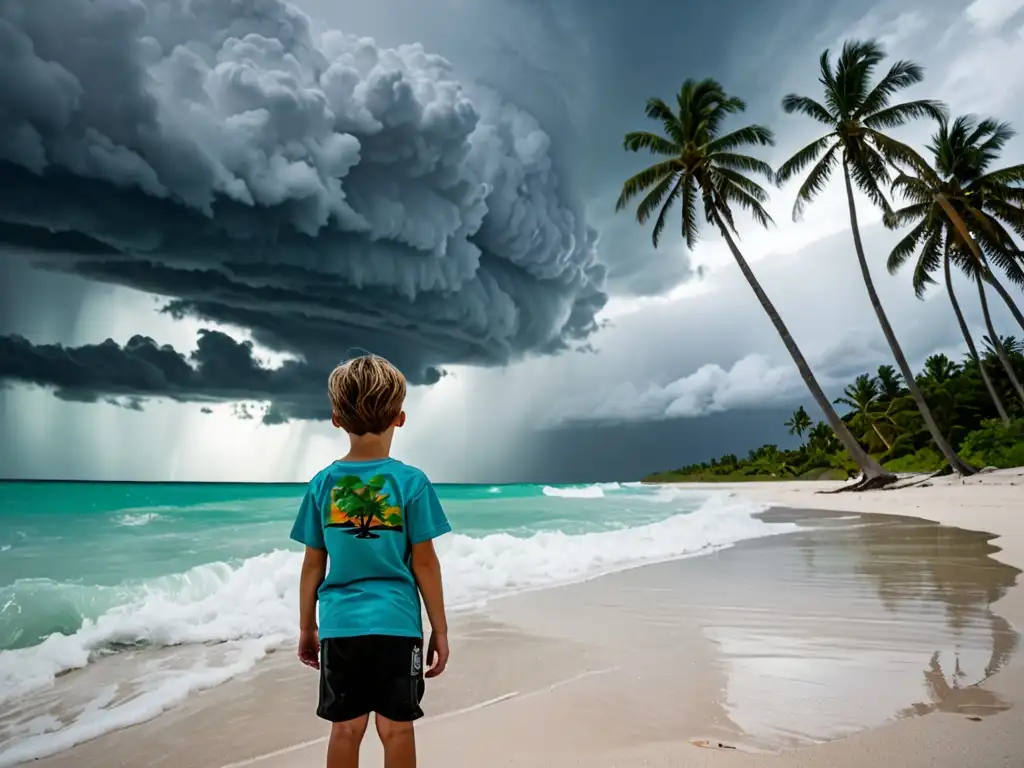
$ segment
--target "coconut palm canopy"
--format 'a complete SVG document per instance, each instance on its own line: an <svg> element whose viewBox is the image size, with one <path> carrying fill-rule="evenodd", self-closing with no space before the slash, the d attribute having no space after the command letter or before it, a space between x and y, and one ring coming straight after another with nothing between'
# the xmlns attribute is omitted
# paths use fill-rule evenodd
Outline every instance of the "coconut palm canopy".
<svg viewBox="0 0 1024 768"><path fill-rule="evenodd" d="M851 411L838 422L830 403L822 404L821 386L735 243L737 206L746 209L760 226L769 226L765 189L744 174L769 175L764 162L736 151L742 145L772 143L769 129L757 125L722 135L722 118L743 110L742 102L725 94L718 82L686 80L672 108L659 99L647 100L647 116L661 122L664 134L642 131L627 133L624 143L628 151L649 150L663 159L625 181L617 208L646 191L635 213L642 225L656 215L651 237L657 246L675 203L680 202L682 231L689 249L697 244L699 204L706 220L717 228L790 353L827 423L863 476L883 483L893 476L878 471L875 455L894 461L913 448L915 455L927 450L962 476L977 470L956 452L963 447L981 457L981 447L969 444L965 419L981 430L1003 430L997 442L1020 432L1024 392L1019 383L1020 355L1008 354L991 322L984 285L991 282L1024 327L1024 320L991 271L993 263L1016 285L1024 284L1021 252L1011 233L1024 234L1024 166L993 168L1013 131L1006 123L967 117L948 122L946 105L935 99L897 100L898 93L923 81L924 69L913 61L896 60L876 79L887 54L876 40L846 42L835 61L827 49L818 60L821 99L791 93L781 101L784 112L808 117L827 131L784 162L773 177L781 185L804 173L791 213L797 221L840 167L846 189L854 250L871 304L897 366L881 365L877 376L861 375L834 401ZM919 377L915 377L878 296L861 240L854 188L882 210L887 226L913 225L890 255L889 266L893 273L916 252L918 256L912 284L919 298L943 267L951 301L969 349L962 366L941 354L930 357ZM1002 370L992 369L992 358L979 356L948 278L951 263L976 280L995 359ZM916 149L888 135L889 130L923 118L937 119L940 127L929 148L935 163L930 166ZM792 436L808 435L804 458L819 462L832 453L823 438L824 422L815 425L802 407L784 424ZM750 455L748 469L755 474L771 465L771 474L796 465L771 444ZM736 474L738 466L731 455L726 463L713 463L716 474ZM1003 403L1007 388L1022 395L1010 413ZM889 200L890 190L901 192L908 204L895 210ZM695 465L677 473L705 475L706 465Z"/></svg>

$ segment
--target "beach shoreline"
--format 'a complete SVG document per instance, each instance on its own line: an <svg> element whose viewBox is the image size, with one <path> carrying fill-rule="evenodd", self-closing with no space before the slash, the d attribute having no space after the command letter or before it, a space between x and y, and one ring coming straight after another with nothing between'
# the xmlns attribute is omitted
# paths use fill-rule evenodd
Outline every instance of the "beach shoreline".
<svg viewBox="0 0 1024 768"><path fill-rule="evenodd" d="M1024 755L1018 734L1024 722L1024 668L1018 654L1008 656L998 673L960 691L947 707L922 717L889 718L811 746L810 737L786 747L759 748L743 739L723 701L729 684L714 661L721 652L694 624L692 604L682 612L666 579L672 573L692 584L700 574L733 572L750 552L760 557L793 549L778 537L742 543L716 554L628 570L581 584L504 598L461 627L456 660L443 687L431 692L427 718L420 729L421 763L426 766L535 765L540 758L549 766L588 764L618 766L716 765L767 768L900 764L906 766L1020 766ZM186 705L146 724L110 734L35 763L41 766L99 765L108 766L166 765L223 768L257 764L263 768L322 765L325 729L302 706L315 696L315 682L299 670L287 652L275 654L252 675L198 695ZM1024 527L1016 518L1024 507L1024 473L1010 471L966 481L937 480L927 487L859 494L821 495L822 483L747 484L693 489L723 491L771 506L765 516L793 516L791 510L823 510L803 514L841 520L850 515L900 515L993 535L990 557L1017 569L1024 567ZM994 609L1010 625L1024 628L1024 597L1016 584L996 601ZM368 738L363 765L379 764L379 746ZM227 715L224 709L243 699L252 702ZM741 749L701 749L694 742L704 743ZM275 698L274 706L260 706L270 690ZM683 648L683 666L669 661ZM269 731L274 738L242 737ZM634 636L624 634L630 625L641 628ZM762 703L759 712L769 714L773 706ZM869 691L863 701L879 700Z"/></svg>

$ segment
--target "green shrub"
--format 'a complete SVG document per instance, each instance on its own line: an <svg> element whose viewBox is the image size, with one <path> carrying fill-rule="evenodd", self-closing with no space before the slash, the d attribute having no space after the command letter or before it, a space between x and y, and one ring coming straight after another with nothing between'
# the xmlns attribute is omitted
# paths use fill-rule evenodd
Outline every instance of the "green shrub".
<svg viewBox="0 0 1024 768"><path fill-rule="evenodd" d="M1007 427L999 420L989 420L982 423L982 428L969 434L961 445L960 454L963 459L978 468L989 466L1000 468L1024 466L1024 420L1015 420Z"/></svg>
<svg viewBox="0 0 1024 768"><path fill-rule="evenodd" d="M903 456L885 463L885 468L893 472L902 473L933 472L943 467L946 463L943 457L936 451L929 447L925 447L912 454Z"/></svg>

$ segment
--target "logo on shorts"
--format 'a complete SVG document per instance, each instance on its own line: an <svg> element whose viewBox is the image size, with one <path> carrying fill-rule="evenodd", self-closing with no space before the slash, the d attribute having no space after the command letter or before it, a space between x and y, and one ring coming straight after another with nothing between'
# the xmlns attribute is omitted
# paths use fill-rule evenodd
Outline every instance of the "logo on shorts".
<svg viewBox="0 0 1024 768"><path fill-rule="evenodd" d="M422 669L422 649L416 646L413 650L411 664L411 676L418 676Z"/></svg>

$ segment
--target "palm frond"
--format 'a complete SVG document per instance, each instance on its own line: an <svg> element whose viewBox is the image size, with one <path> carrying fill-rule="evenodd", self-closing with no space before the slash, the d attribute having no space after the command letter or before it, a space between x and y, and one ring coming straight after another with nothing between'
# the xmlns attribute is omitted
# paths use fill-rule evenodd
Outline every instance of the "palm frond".
<svg viewBox="0 0 1024 768"><path fill-rule="evenodd" d="M892 209L886 197L881 188L881 183L890 183L888 168L883 157L871 148L863 146L857 156L852 157L848 150L844 159L852 180L856 187L871 200L873 204L882 209L884 217L892 214Z"/></svg>
<svg viewBox="0 0 1024 768"><path fill-rule="evenodd" d="M877 65L884 59L885 53L880 44L874 40L861 41L857 40L848 40L844 44L836 64L835 75L839 100L843 107L842 112L845 117L852 117L868 96L870 79Z"/></svg>
<svg viewBox="0 0 1024 768"><path fill-rule="evenodd" d="M980 264L973 256L966 252L962 245L954 246L951 242L948 252L951 264L968 277L974 280L988 268Z"/></svg>
<svg viewBox="0 0 1024 768"><path fill-rule="evenodd" d="M775 173L767 163L759 159L744 155L723 152L719 152L709 156L709 160L713 165L749 173L756 173L765 177L774 183Z"/></svg>
<svg viewBox="0 0 1024 768"><path fill-rule="evenodd" d="M898 104L864 116L861 121L867 128L880 129L898 127L917 119L928 118L943 120L948 117L948 108L941 101L925 99Z"/></svg>
<svg viewBox="0 0 1024 768"><path fill-rule="evenodd" d="M713 172L719 178L735 184L745 191L759 202L764 203L768 202L768 194L759 184L741 173L733 169L725 167L715 167Z"/></svg>
<svg viewBox="0 0 1024 768"><path fill-rule="evenodd" d="M999 169L984 175L977 179L976 183L980 186L1024 184L1024 164Z"/></svg>
<svg viewBox="0 0 1024 768"><path fill-rule="evenodd" d="M993 199L985 202L984 209L992 217L1004 222L1020 237L1024 238L1024 210L1005 201ZM1012 238L1006 237L1012 241Z"/></svg>
<svg viewBox="0 0 1024 768"><path fill-rule="evenodd" d="M687 138L678 117L666 103L659 98L653 97L646 101L645 110L647 117L661 122L669 138L674 142L680 145L685 145Z"/></svg>
<svg viewBox="0 0 1024 768"><path fill-rule="evenodd" d="M828 127L834 127L839 118L831 114L828 109L812 98L795 94L787 94L782 101L782 108L788 114L799 113L811 118Z"/></svg>
<svg viewBox="0 0 1024 768"><path fill-rule="evenodd" d="M906 225L923 220L930 221L933 205L930 200L926 202L915 203L894 211L884 217L884 225L889 229L897 229Z"/></svg>
<svg viewBox="0 0 1024 768"><path fill-rule="evenodd" d="M673 141L654 133L642 131L626 133L623 144L625 150L636 152L643 149L655 154L671 156L677 156L683 154L683 147Z"/></svg>
<svg viewBox="0 0 1024 768"><path fill-rule="evenodd" d="M730 203L734 203L750 213L753 218L764 228L768 228L769 224L775 223L771 217L764 208L761 201L753 194L745 189L738 180L751 184L760 191L767 201L767 196L755 183L743 176L727 169L718 169L719 174L733 174L733 177L725 176L718 186L720 197ZM735 230L730 214L730 225Z"/></svg>
<svg viewBox="0 0 1024 768"><path fill-rule="evenodd" d="M681 184L683 176L680 172L672 176L667 177L641 202L637 212L637 220L642 224L653 210L660 205L660 210L652 232L652 243L656 249L667 220L667 216L672 207L675 200L680 196Z"/></svg>
<svg viewBox="0 0 1024 768"><path fill-rule="evenodd" d="M1011 124L988 118L980 122L975 131L967 140L969 146L977 146L982 156L980 164L982 171L1001 153L1005 146L1017 133ZM982 142L983 137L988 137Z"/></svg>
<svg viewBox="0 0 1024 768"><path fill-rule="evenodd" d="M706 145L705 149L708 153L727 152L747 145L774 146L774 134L769 128L758 125L750 125L724 135L713 140Z"/></svg>
<svg viewBox="0 0 1024 768"><path fill-rule="evenodd" d="M658 163L643 170L625 181L616 204L616 211L623 209L631 199L641 192L660 182L664 177L674 175L680 168L677 160L673 159Z"/></svg>
<svg viewBox="0 0 1024 768"><path fill-rule="evenodd" d="M685 238L687 246L691 251L696 247L699 229L697 218L697 183L692 174L687 174L683 184L683 200L682 233Z"/></svg>
<svg viewBox="0 0 1024 768"><path fill-rule="evenodd" d="M890 274L896 274L902 267L910 256L916 251L918 244L930 231L928 222L921 221L896 244L887 260L887 269Z"/></svg>
<svg viewBox="0 0 1024 768"><path fill-rule="evenodd" d="M882 166L889 164L899 166L910 167L926 182L932 186L938 186L941 181L928 162L912 147L877 130L869 129L867 135L881 156Z"/></svg>
<svg viewBox="0 0 1024 768"><path fill-rule="evenodd" d="M798 151L777 170L775 180L777 184L782 185L799 173L808 165L816 160L834 138L834 134L827 134L804 147Z"/></svg>
<svg viewBox="0 0 1024 768"><path fill-rule="evenodd" d="M897 194L909 201L915 206L928 205L933 199L933 192L924 181L915 176L904 173L900 173L891 183L890 190L893 194Z"/></svg>
<svg viewBox="0 0 1024 768"><path fill-rule="evenodd" d="M931 273L940 268L942 264L942 241L943 227L933 227L924 241L919 257L915 265L912 281L915 295L918 299L923 298L929 286L937 283L931 276Z"/></svg>
<svg viewBox="0 0 1024 768"><path fill-rule="evenodd" d="M864 119L888 107L891 97L897 92L922 81L924 76L923 68L914 62L901 60L896 62L890 67L889 71L875 86L867 96L854 114L854 119Z"/></svg>
<svg viewBox="0 0 1024 768"><path fill-rule="evenodd" d="M806 207L825 187L836 164L840 144L836 143L832 145L821 159L811 170L798 191L792 212L792 218L795 222L800 220Z"/></svg>
<svg viewBox="0 0 1024 768"><path fill-rule="evenodd" d="M635 214L638 223L644 224L654 211L657 210L669 192L678 182L680 173L676 173L664 176L647 194L641 201L637 207Z"/></svg>

